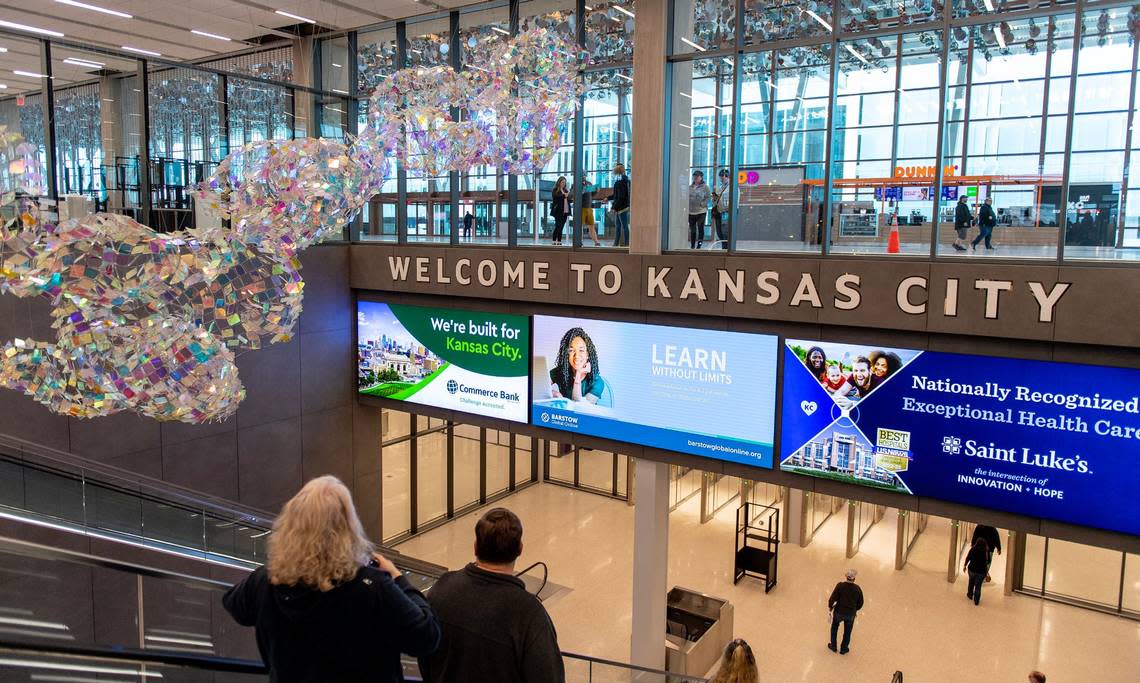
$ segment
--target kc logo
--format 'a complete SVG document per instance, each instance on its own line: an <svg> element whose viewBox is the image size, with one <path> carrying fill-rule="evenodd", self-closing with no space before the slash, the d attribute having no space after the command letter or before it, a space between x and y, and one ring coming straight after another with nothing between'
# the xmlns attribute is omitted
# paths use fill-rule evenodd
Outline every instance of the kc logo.
<svg viewBox="0 0 1140 683"><path fill-rule="evenodd" d="M816 402L804 400L800 405L801 409L807 416L811 416L817 410L817 406Z"/></svg>
<svg viewBox="0 0 1140 683"><path fill-rule="evenodd" d="M947 436L942 438L942 449L945 454L954 455L958 455L961 451L962 442L960 438L956 437Z"/></svg>

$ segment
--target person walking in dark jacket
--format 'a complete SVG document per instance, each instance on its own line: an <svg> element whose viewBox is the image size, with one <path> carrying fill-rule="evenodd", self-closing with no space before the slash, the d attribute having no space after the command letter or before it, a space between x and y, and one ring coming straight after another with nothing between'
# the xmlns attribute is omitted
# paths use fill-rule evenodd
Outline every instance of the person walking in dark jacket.
<svg viewBox="0 0 1140 683"><path fill-rule="evenodd" d="M982 206L980 207L977 220L979 228L979 234L971 243L972 250L976 250L978 243L984 240L986 250L993 250L991 239L993 230L997 223L997 216L992 207L992 199L988 196Z"/></svg>
<svg viewBox="0 0 1140 683"><path fill-rule="evenodd" d="M973 600L976 606L980 603L981 590L988 570L989 551L985 540L978 538L974 543L966 557L963 569L968 572L968 579L967 598Z"/></svg>
<svg viewBox="0 0 1140 683"><path fill-rule="evenodd" d="M988 549L986 580L987 582L991 580L989 573L989 567L992 563L993 555L995 551L1000 555L1002 551L1000 533L995 527L986 525L976 525L971 540L971 546L981 539L985 541Z"/></svg>
<svg viewBox="0 0 1140 683"><path fill-rule="evenodd" d="M856 569L848 569L846 573L846 580L836 584L828 600L828 607L832 614L832 620L828 647L832 652L837 651L836 640L840 623L844 623L844 632L842 642L838 652L843 655L848 653L854 621L858 611L863 608L864 600L862 589L854 582L857 574Z"/></svg>
<svg viewBox="0 0 1140 683"><path fill-rule="evenodd" d="M967 203L967 199L966 195L960 195L955 210L955 225L956 237L953 244L954 248L959 251L966 251L965 242L968 230L975 220L973 215Z"/></svg>
<svg viewBox="0 0 1140 683"><path fill-rule="evenodd" d="M615 240L613 246L629 246L630 235L629 230L630 206L630 182L623 165L619 163L614 168L613 172L616 177L613 187L611 202L611 209L614 213L615 225Z"/></svg>
<svg viewBox="0 0 1140 683"><path fill-rule="evenodd" d="M476 524L475 561L462 569L444 574L431 589L428 598L442 625L442 645L434 655L419 657L420 670L425 683L465 683L479 681L502 683L563 683L565 675L555 630L545 609L537 597L527 592L522 581L514 576L515 563L522 551L522 526L518 516L505 508L495 508L486 513Z"/></svg>
<svg viewBox="0 0 1140 683"><path fill-rule="evenodd" d="M336 477L326 476L309 481L284 507L273 526L268 543L268 562L222 596L224 607L240 625L255 627L259 653L269 668L270 683L377 682L393 683L403 681L400 653L422 656L435 651L440 641L440 627L423 595L415 589L392 563L380 554L372 553L347 488Z"/></svg>

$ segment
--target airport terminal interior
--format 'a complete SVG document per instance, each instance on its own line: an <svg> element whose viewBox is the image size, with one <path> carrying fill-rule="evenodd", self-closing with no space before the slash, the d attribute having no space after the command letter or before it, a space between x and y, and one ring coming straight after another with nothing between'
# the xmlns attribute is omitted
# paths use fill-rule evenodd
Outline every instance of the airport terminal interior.
<svg viewBox="0 0 1140 683"><path fill-rule="evenodd" d="M1140 471L1130 463L1140 447L1140 136L1140 4L1114 0L173 0L30 0L0 4L0 681L269 681L254 635L222 610L222 594L267 560L276 518L307 481L331 473L349 488L367 539L429 597L442 575L472 562L475 522L503 506L522 519L524 548L513 570L551 616L568 681L712 682L729 641L748 641L762 681L1023 681L1036 670L1052 681L1136 681L1140 672ZM845 654L830 650L832 589L852 576L865 595ZM405 680L422 680L415 656L403 656ZM971 549L993 556L981 575Z"/></svg>

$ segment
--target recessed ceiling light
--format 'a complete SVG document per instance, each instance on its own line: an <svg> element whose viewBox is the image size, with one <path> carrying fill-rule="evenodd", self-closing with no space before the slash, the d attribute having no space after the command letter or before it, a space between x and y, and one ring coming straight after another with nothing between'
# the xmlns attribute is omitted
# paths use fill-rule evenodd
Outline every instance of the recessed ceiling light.
<svg viewBox="0 0 1140 683"><path fill-rule="evenodd" d="M336 63L332 63L332 66L335 68L343 68L343 65L341 64Z"/></svg>
<svg viewBox="0 0 1140 683"><path fill-rule="evenodd" d="M0 89L6 89L9 87L5 84L0 83Z"/></svg>
<svg viewBox="0 0 1140 683"><path fill-rule="evenodd" d="M0 53L4 53L8 52L8 49L4 47L0 47Z"/></svg>
<svg viewBox="0 0 1140 683"><path fill-rule="evenodd" d="M162 56L162 54L158 52L134 47L123 45L121 49L132 52L154 56Z"/></svg>
<svg viewBox="0 0 1140 683"><path fill-rule="evenodd" d="M227 37L203 31L195 29L191 29L191 33L205 37L228 42L232 42L232 39Z"/></svg>
<svg viewBox="0 0 1140 683"><path fill-rule="evenodd" d="M280 10L275 10L276 14L300 21L313 24L317 23L315 20L304 17Z"/></svg>
<svg viewBox="0 0 1140 683"><path fill-rule="evenodd" d="M38 73L18 70L13 70L12 74L33 78L48 78L45 74Z"/></svg>
<svg viewBox="0 0 1140 683"><path fill-rule="evenodd" d="M105 64L101 62L96 62L78 58L67 58L63 60L64 63L82 67L97 68L101 68L105 66Z"/></svg>
<svg viewBox="0 0 1140 683"><path fill-rule="evenodd" d="M57 3L63 4L80 8L90 10L115 16L128 19L133 18L131 14L119 11L101 7L73 0L56 0Z"/></svg>
<svg viewBox="0 0 1140 683"><path fill-rule="evenodd" d="M0 26L45 35L57 37L65 37L62 32L55 31L4 20L0 20Z"/></svg>

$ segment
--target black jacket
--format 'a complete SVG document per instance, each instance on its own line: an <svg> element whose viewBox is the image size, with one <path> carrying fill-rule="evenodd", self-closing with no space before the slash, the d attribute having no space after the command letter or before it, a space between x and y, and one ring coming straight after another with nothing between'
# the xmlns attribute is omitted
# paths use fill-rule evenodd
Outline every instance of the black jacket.
<svg viewBox="0 0 1140 683"><path fill-rule="evenodd" d="M970 549L967 555L965 565L970 573L979 574L983 574L988 571L989 559L989 553L983 547L975 546Z"/></svg>
<svg viewBox="0 0 1140 683"><path fill-rule="evenodd" d="M487 571L469 563L463 570L445 573L429 591L429 601L439 618L443 633L441 648L433 655L419 659L421 673L426 683L562 683L565 679L562 659L553 625L539 599L526 591L522 581L512 576Z"/></svg>
<svg viewBox="0 0 1140 683"><path fill-rule="evenodd" d="M556 187L552 191L552 196L551 215L556 217L569 215L569 212L563 210L564 203L568 206L572 204L572 200L570 196L569 190L560 190Z"/></svg>
<svg viewBox="0 0 1140 683"><path fill-rule="evenodd" d="M435 651L440 641L439 625L423 595L402 576L394 580L386 573L372 567L362 567L352 580L323 593L303 586L275 586L270 583L265 567L260 567L223 596L223 606L240 625L255 627L259 652L270 669L270 682L277 683L366 682L370 683L403 681L400 654L423 655Z"/></svg>
<svg viewBox="0 0 1140 683"><path fill-rule="evenodd" d="M843 614L855 614L863 607L864 601L862 592L860 587L852 581L840 581L835 587L828 601L828 608Z"/></svg>
<svg viewBox="0 0 1140 683"><path fill-rule="evenodd" d="M969 207L966 202L959 202L956 207L955 212L955 229L965 229L969 227L974 219Z"/></svg>
<svg viewBox="0 0 1140 683"><path fill-rule="evenodd" d="M990 204L982 204L979 209L978 218L979 227L994 227L997 223L997 216Z"/></svg>
<svg viewBox="0 0 1140 683"><path fill-rule="evenodd" d="M974 530L971 541L971 545L975 544L979 538L983 539L986 543L990 552L996 551L1000 553L1002 551L1000 534L997 529L991 526L983 525L977 525Z"/></svg>
<svg viewBox="0 0 1140 683"><path fill-rule="evenodd" d="M615 212L621 211L630 207L630 182L627 176L621 175L616 181L613 187L612 204L612 210Z"/></svg>

